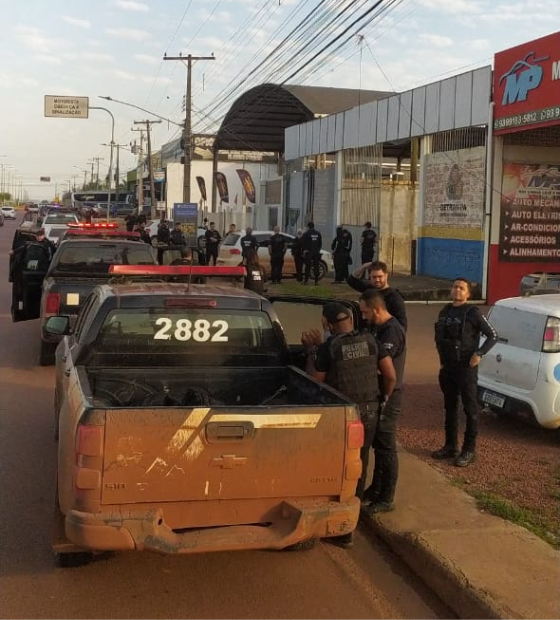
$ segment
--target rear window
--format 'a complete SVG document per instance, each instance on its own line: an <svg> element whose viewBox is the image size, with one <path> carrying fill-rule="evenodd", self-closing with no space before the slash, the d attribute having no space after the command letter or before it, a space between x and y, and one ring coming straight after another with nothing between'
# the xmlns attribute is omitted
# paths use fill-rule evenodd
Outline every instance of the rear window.
<svg viewBox="0 0 560 620"><path fill-rule="evenodd" d="M547 316L527 311L495 305L489 312L488 319L494 327L498 333L499 341L505 344L527 350L536 351L542 351L544 333L547 320Z"/></svg>
<svg viewBox="0 0 560 620"><path fill-rule="evenodd" d="M236 233L228 233L224 240L223 239L222 245L230 246L234 246L237 242L240 237L240 235Z"/></svg>
<svg viewBox="0 0 560 620"><path fill-rule="evenodd" d="M149 265L156 264L155 256L149 245L142 243L124 246L115 244L98 245L88 244L77 244L63 243L57 254L56 263L52 266L51 271L66 272L81 272L107 274L111 264L140 265Z"/></svg>
<svg viewBox="0 0 560 620"><path fill-rule="evenodd" d="M279 355L279 345L275 331L268 315L263 312L201 308L173 308L120 309L109 311L95 341L92 346L97 353L126 354L175 354L178 366L187 363L188 357L194 364L235 366L246 364L248 354L257 364L260 355Z"/></svg>
<svg viewBox="0 0 560 620"><path fill-rule="evenodd" d="M64 224L70 222L77 222L78 220L77 216L72 213L53 213L47 215L43 221L43 225L59 224Z"/></svg>

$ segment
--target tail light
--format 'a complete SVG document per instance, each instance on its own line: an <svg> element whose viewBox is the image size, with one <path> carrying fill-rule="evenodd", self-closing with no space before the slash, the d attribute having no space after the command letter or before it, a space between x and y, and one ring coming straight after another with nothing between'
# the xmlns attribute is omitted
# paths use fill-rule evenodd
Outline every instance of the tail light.
<svg viewBox="0 0 560 620"><path fill-rule="evenodd" d="M101 456L102 452L103 435L104 427L102 426L84 425L79 425L77 429L76 440L76 455L78 459L83 456L88 457L96 457Z"/></svg>
<svg viewBox="0 0 560 620"><path fill-rule="evenodd" d="M556 353L560 352L560 319L555 317L548 317L543 338L543 352L547 352Z"/></svg>
<svg viewBox="0 0 560 620"><path fill-rule="evenodd" d="M74 478L74 487L77 501L86 501L88 497L91 501L91 492L94 491L97 493L101 486L101 457L103 453L104 426L79 425L77 429L75 449L76 451L76 466Z"/></svg>
<svg viewBox="0 0 560 620"><path fill-rule="evenodd" d="M364 442L364 428L362 422L358 421L348 422L347 429L347 449L351 450L358 449L362 447Z"/></svg>
<svg viewBox="0 0 560 620"><path fill-rule="evenodd" d="M46 314L57 315L59 311L60 305L60 293L48 293L46 298L45 311Z"/></svg>
<svg viewBox="0 0 560 620"><path fill-rule="evenodd" d="M241 255L241 251L240 250L236 248L233 248L229 250L229 253L232 255Z"/></svg>

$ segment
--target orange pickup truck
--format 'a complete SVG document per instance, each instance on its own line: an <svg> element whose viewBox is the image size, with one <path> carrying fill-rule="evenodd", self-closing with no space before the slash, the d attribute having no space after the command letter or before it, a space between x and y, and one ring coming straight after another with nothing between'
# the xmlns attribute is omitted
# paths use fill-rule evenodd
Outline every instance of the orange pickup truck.
<svg viewBox="0 0 560 620"><path fill-rule="evenodd" d="M297 359L287 342L272 302L251 292L228 286L136 282L96 286L71 330L68 317L49 317L45 330L63 337L56 353L55 432L58 444L55 550L63 562L74 554L107 550L151 550L166 553L188 553L246 549L284 549L316 539L341 535L355 530L359 514L359 502L354 493L361 471L360 450L364 435L356 406L335 390L315 381L294 364Z"/></svg>

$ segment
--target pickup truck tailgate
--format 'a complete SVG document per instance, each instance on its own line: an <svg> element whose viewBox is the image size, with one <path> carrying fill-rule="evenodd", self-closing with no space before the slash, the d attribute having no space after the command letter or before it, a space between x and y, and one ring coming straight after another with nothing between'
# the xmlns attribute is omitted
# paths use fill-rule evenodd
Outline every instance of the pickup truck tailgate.
<svg viewBox="0 0 560 620"><path fill-rule="evenodd" d="M107 409L102 488L102 505L121 504L285 497L336 496L340 494L344 472L345 438L346 428L345 407L341 405L323 406L317 407L310 406L262 407L230 407Z"/></svg>
<svg viewBox="0 0 560 620"><path fill-rule="evenodd" d="M46 288L48 293L59 295L59 306L58 313L67 316L77 315L79 310L96 285L107 283L109 275L98 278L92 278L58 277L47 282Z"/></svg>

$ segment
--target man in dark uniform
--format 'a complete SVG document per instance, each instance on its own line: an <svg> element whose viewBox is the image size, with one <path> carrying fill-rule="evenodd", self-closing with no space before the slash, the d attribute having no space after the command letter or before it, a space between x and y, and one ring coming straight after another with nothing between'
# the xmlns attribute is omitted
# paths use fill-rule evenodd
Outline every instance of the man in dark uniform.
<svg viewBox="0 0 560 620"><path fill-rule="evenodd" d="M157 240L158 246L165 246L163 247L159 247L157 252L158 258L158 263L163 266L163 256L166 249L170 242L170 234L169 227L166 221L162 219L158 226L157 233Z"/></svg>
<svg viewBox="0 0 560 620"><path fill-rule="evenodd" d="M148 231L146 231L145 227L145 223L140 222L137 227L136 230L139 234L142 241L147 244L151 244L151 240Z"/></svg>
<svg viewBox="0 0 560 620"><path fill-rule="evenodd" d="M304 263L303 256L303 232L301 229L297 229L297 234L293 241L291 248L291 252L293 257L296 271L296 278L297 282L303 282L303 267Z"/></svg>
<svg viewBox="0 0 560 620"><path fill-rule="evenodd" d="M246 261L247 255L247 250L252 249L258 251L259 246L258 241L254 235L251 227L247 227L245 236L242 237L240 241L241 244L242 256L243 261Z"/></svg>
<svg viewBox="0 0 560 620"><path fill-rule="evenodd" d="M282 270L284 262L284 258L286 251L286 240L284 236L280 234L280 228L276 225L273 230L274 233L271 237L268 243L268 249L270 257L271 267L271 280L272 284L281 284Z"/></svg>
<svg viewBox="0 0 560 620"><path fill-rule="evenodd" d="M352 238L350 233L341 226L337 226L336 235L331 245L331 249L333 253L333 259L335 271L335 276L334 283L339 284L343 283L348 276L348 268L352 246Z"/></svg>
<svg viewBox="0 0 560 620"><path fill-rule="evenodd" d="M434 459L455 458L454 465L461 467L467 466L474 460L476 444L478 408L477 397L478 365L483 357L494 345L498 339L498 334L482 314L477 306L472 306L467 303L471 295L471 284L466 278L456 278L451 289L452 303L447 304L440 312L435 327L435 341L440 360L439 384L444 396L445 418L445 445L431 455ZM458 452L458 410L460 396L466 417L466 426L462 451ZM480 335L486 336L484 343L479 347Z"/></svg>
<svg viewBox="0 0 560 620"><path fill-rule="evenodd" d="M217 261L219 246L221 241L221 237L219 233L215 227L215 222L210 222L209 229L205 231L205 236L204 234L206 245L206 264L209 265L211 264L216 265ZM213 263L210 262L212 259Z"/></svg>
<svg viewBox="0 0 560 620"><path fill-rule="evenodd" d="M397 319L406 331L407 327L407 321L406 310L403 298L399 291L390 287L388 280L388 271L387 266L384 262L378 261L364 264L352 273L347 280L348 285L361 293L367 290L372 289L379 291L384 297L387 309L392 316ZM362 280L362 277L367 270L371 271L369 281Z"/></svg>
<svg viewBox="0 0 560 620"><path fill-rule="evenodd" d="M372 483L364 493L364 504L371 513L388 512L394 510L394 498L398 477L398 460L396 442L397 421L402 402L402 390L406 353L406 338L404 330L400 323L388 312L383 295L378 291L371 289L362 294L359 301L362 319L375 329L375 335L380 346L392 359L396 374L396 386L390 397L386 400L383 391L381 401L385 403L380 413L372 444L375 455L375 463Z"/></svg>
<svg viewBox="0 0 560 620"><path fill-rule="evenodd" d="M179 249L186 246L186 242L185 237L182 231L181 224L180 222L175 222L174 227L169 236L169 244Z"/></svg>
<svg viewBox="0 0 560 620"><path fill-rule="evenodd" d="M377 240L377 235L372 227L372 223L369 221L365 223L360 239L361 249L361 260L362 264L368 263L373 261L375 252L375 247Z"/></svg>
<svg viewBox="0 0 560 620"><path fill-rule="evenodd" d="M380 350L372 333L355 331L351 311L344 305L338 302L330 302L323 307L323 327L332 334L328 339L317 346L323 337L317 330L302 333L302 342L307 352L306 372L317 380L326 383L339 391L358 405L361 419L364 426L364 445L361 450L362 472L355 494L362 500L365 484L370 448L375 431L379 409L380 381L382 393L390 398L396 383L396 374L390 357L385 351ZM351 535L340 536L336 542L342 546L351 546Z"/></svg>
<svg viewBox="0 0 560 620"><path fill-rule="evenodd" d="M307 226L307 229L302 238L303 250L303 254L305 265L305 271L304 284L308 283L311 271L312 265L315 284L316 286L319 281L319 267L322 245L322 236L320 232L315 229L314 222L310 221Z"/></svg>

